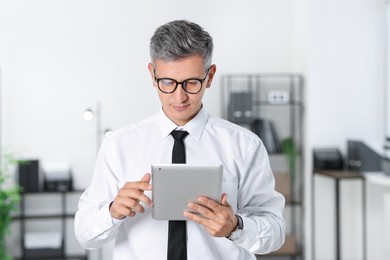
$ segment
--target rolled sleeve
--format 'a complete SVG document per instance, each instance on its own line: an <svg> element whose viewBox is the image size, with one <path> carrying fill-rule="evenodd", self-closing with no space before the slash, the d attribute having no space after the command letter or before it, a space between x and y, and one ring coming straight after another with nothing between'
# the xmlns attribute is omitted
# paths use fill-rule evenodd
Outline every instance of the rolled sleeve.
<svg viewBox="0 0 390 260"><path fill-rule="evenodd" d="M239 192L239 208L238 212L242 218L244 223L244 228L239 240L235 241L236 245L241 246L252 252L264 254L277 250L283 245L285 237L285 223L283 219L283 213L285 201L284 197L279 193L275 191L275 180L269 162L267 153L262 143L258 138L248 149L248 153L243 164L246 171L242 173Z"/></svg>

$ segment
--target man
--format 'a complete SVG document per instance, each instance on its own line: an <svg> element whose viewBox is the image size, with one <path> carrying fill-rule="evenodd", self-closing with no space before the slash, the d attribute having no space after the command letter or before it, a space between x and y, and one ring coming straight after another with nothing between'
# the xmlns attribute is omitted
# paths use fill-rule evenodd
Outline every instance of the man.
<svg viewBox="0 0 390 260"><path fill-rule="evenodd" d="M183 20L169 22L155 31L150 44L151 62L148 67L152 81L162 103L162 108L157 114L137 123L118 130L104 140L97 159L94 175L90 186L81 197L75 220L75 234L82 246L91 249L98 248L115 238L114 260L145 259L222 259L255 259L253 252L267 253L277 249L284 243L285 225L282 215L285 198L274 190L274 178L270 167L267 153L260 139L250 131L226 121L208 115L202 104L202 99L206 89L210 87L216 71L216 66L212 64L213 40L199 25ZM188 220L184 222L184 239L179 239L184 245L184 254L176 258L170 255L171 241L171 225L169 221L156 220L152 218L151 181L150 168L153 163L172 163L172 149L174 145L173 130L189 132L184 139L186 158L186 163L209 164L223 164L223 193L220 204L201 196L197 202L187 205L200 215L188 212L183 213ZM181 246L173 245L173 251L180 251ZM176 184L172 182L172 190Z"/></svg>

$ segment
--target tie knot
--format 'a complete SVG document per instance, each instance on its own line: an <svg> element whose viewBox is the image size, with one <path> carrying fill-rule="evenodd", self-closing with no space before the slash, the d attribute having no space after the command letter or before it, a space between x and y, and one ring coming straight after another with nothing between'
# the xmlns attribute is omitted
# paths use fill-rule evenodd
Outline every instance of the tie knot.
<svg viewBox="0 0 390 260"><path fill-rule="evenodd" d="M189 133L187 131L183 131L173 130L171 133L171 134L175 141L176 140L183 140Z"/></svg>

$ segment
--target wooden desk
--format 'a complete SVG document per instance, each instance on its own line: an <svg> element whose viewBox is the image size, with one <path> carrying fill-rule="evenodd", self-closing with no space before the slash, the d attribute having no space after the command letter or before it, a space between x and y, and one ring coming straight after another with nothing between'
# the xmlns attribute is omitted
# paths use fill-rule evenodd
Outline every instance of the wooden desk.
<svg viewBox="0 0 390 260"><path fill-rule="evenodd" d="M366 196L365 177L363 173L351 171L344 171L322 170L314 170L313 174L315 174L331 178L335 180L335 186L336 184L335 191L336 191L335 198L335 202L336 208L335 206L336 222L336 259L339 260L341 259L340 250L340 243L341 245L340 236L340 225L341 217L340 196L340 182L344 180L358 179L362 179L362 208L363 214L362 218L363 224L362 234L363 240L363 259L366 259L366 204L365 200ZM314 204L313 206L313 224L315 220L314 213ZM314 188L314 177L312 187ZM313 196L316 193L312 192ZM314 203L314 198L312 202Z"/></svg>

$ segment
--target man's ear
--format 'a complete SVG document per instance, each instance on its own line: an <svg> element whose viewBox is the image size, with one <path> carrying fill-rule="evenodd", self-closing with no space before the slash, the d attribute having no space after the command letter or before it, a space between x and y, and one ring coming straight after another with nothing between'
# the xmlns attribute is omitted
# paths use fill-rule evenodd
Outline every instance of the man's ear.
<svg viewBox="0 0 390 260"><path fill-rule="evenodd" d="M215 64L211 65L211 66L209 70L208 77L206 83L207 83L206 88L212 87L211 86L211 84L213 80L214 76L216 72L216 65Z"/></svg>
<svg viewBox="0 0 390 260"><path fill-rule="evenodd" d="M155 86L155 82L154 71L152 63L149 63L148 65L148 69L150 74L153 86Z"/></svg>

